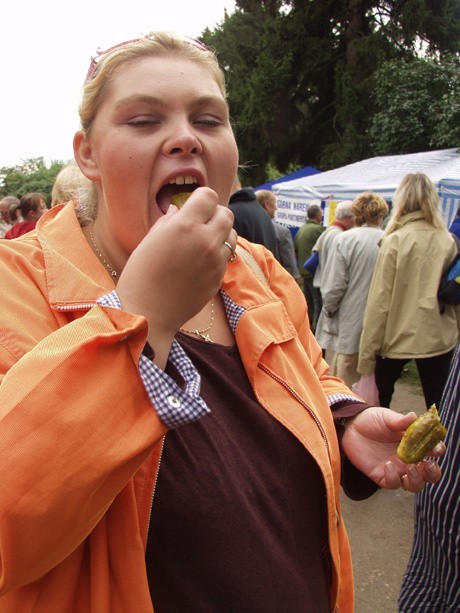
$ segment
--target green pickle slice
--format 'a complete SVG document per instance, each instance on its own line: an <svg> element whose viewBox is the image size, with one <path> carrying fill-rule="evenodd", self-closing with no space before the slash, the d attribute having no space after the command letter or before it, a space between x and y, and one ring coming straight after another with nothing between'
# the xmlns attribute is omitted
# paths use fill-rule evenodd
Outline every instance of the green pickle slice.
<svg viewBox="0 0 460 613"><path fill-rule="evenodd" d="M441 441L445 438L447 432L446 428L442 425L435 405L432 405L428 410L417 418L406 430L401 440L397 450L397 454L400 459L407 464L414 464L419 462Z"/></svg>
<svg viewBox="0 0 460 613"><path fill-rule="evenodd" d="M171 204L173 204L176 206L180 209L185 203L187 201L191 194L190 192L182 192L175 194L171 199Z"/></svg>

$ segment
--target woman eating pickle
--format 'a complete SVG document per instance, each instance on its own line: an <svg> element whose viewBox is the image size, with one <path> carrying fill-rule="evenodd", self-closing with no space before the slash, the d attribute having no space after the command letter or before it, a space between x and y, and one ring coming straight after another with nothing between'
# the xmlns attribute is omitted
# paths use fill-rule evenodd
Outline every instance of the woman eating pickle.
<svg viewBox="0 0 460 613"><path fill-rule="evenodd" d="M116 46L92 60L80 106L81 129L74 136L74 155L80 169L93 185L93 193L47 211L31 234L1 245L2 315L0 326L0 457L3 470L0 485L0 610L4 613L38 611L116 613L160 611L279 611L300 612L353 611L353 581L349 545L340 509L340 485L355 499L369 497L378 487L418 492L441 477L434 459L407 466L395 454L404 431L417 416L366 405L339 379L331 376L309 326L305 298L296 283L267 250L237 237L227 205L238 167L237 147L230 122L224 78L214 54L197 41L157 31L140 39ZM176 193L188 195L181 208L171 203ZM442 442L433 455L443 455Z"/></svg>

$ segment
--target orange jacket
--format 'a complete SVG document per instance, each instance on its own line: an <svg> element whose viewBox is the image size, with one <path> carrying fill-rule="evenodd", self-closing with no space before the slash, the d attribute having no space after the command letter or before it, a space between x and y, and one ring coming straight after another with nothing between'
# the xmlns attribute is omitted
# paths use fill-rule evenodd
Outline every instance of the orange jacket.
<svg viewBox="0 0 460 613"><path fill-rule="evenodd" d="M111 280L82 235L72 205L53 208L38 221L37 230L14 241L2 241L0 248L0 277L2 281L2 316L0 320L0 455L0 612L5 613L49 612L142 613L152 611L145 569L145 551L150 510L165 428L155 414L138 373L138 360L147 336L146 320L130 313L97 305L96 299L114 288ZM259 279L241 256L229 265L221 288L237 303L246 309L237 326L236 339L246 370L259 402L304 444L322 471L327 491L329 540L333 564L330 610L353 611L352 571L348 541L340 511L340 452L327 397L331 393L350 393L341 381L328 375L321 351L309 329L304 296L291 276L262 247L239 241L257 259L271 287Z"/></svg>

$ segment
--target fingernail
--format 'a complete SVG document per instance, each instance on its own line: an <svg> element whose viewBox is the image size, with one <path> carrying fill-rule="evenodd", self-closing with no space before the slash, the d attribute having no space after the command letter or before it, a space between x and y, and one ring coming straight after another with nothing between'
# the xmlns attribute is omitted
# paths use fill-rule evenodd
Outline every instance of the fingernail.
<svg viewBox="0 0 460 613"><path fill-rule="evenodd" d="M416 468L414 465L410 465L407 470L408 473L413 477L417 477L418 475L418 473Z"/></svg>
<svg viewBox="0 0 460 613"><path fill-rule="evenodd" d="M437 465L435 462L431 462L428 467L427 470L427 471L431 477L433 477L437 476Z"/></svg>

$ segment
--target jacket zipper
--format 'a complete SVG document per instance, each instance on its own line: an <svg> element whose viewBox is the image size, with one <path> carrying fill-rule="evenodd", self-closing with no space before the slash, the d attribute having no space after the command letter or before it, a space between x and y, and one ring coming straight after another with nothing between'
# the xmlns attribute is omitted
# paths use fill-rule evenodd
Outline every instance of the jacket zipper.
<svg viewBox="0 0 460 613"><path fill-rule="evenodd" d="M148 522L147 526L146 537L146 543L149 534L153 504L159 474L160 466L164 448L165 440L166 435L162 438L160 453L158 463L150 505ZM94 307L98 302L93 302L91 303L84 303L69 305L57 305L55 308L60 311L86 310Z"/></svg>
<svg viewBox="0 0 460 613"><path fill-rule="evenodd" d="M94 307L97 303L98 302L93 302L91 303L85 303L69 305L59 305L55 306L56 309L60 311L64 311L85 310L90 309Z"/></svg>
<svg viewBox="0 0 460 613"><path fill-rule="evenodd" d="M308 412L315 422L320 432L325 444L326 448L329 454L329 446L326 434L322 425L320 421L316 415L312 410L296 392L282 379L273 373L267 368L262 364L258 363L258 367L271 377L273 379L279 383L301 404Z"/></svg>
<svg viewBox="0 0 460 613"><path fill-rule="evenodd" d="M148 521L146 535L146 544L147 542L150 528L152 512L154 499L156 491L160 467L161 462L165 443L166 433L162 440L157 469L155 477L152 495L150 505Z"/></svg>
<svg viewBox="0 0 460 613"><path fill-rule="evenodd" d="M273 373L266 367L259 363L258 367L273 379L282 385L308 412L315 422L318 428L325 443L326 449L329 454L329 446L326 434L323 427L321 423L315 414L312 410L294 390L282 379ZM337 525L338 528L340 525L340 516L337 510L337 507L335 506L338 524ZM334 613L339 613L339 609L336 605L334 608Z"/></svg>

